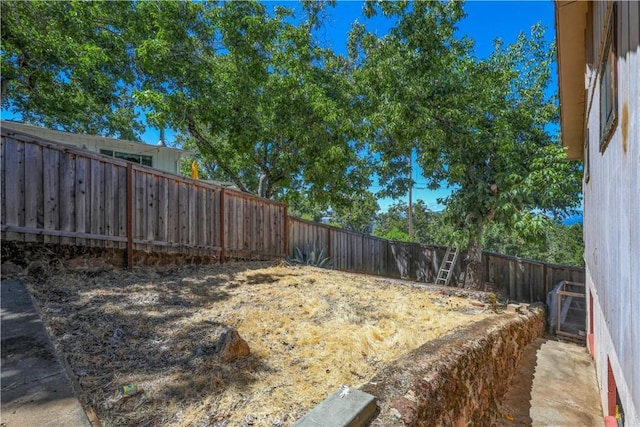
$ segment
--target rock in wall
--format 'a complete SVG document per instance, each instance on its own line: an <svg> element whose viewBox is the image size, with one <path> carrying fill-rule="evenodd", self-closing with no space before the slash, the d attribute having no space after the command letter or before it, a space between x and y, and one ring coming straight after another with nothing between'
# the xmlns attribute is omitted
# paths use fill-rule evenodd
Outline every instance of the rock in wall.
<svg viewBox="0 0 640 427"><path fill-rule="evenodd" d="M386 367L360 389L377 397L379 406L378 416L372 421L371 426L464 426L491 425L499 415L498 404L507 390L525 346L544 332L545 309L541 304L513 313L487 319L455 331L421 346Z"/></svg>

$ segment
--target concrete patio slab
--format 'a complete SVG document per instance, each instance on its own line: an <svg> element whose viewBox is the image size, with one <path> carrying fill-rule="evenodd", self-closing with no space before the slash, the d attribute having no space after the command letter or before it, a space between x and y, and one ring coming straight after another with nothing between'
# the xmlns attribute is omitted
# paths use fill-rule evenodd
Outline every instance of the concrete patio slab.
<svg viewBox="0 0 640 427"><path fill-rule="evenodd" d="M25 286L17 280L6 280L1 283L0 305L1 337L1 383L0 390L1 394L0 421L3 427L58 426L87 426L91 425L78 399L49 339L39 315Z"/></svg>

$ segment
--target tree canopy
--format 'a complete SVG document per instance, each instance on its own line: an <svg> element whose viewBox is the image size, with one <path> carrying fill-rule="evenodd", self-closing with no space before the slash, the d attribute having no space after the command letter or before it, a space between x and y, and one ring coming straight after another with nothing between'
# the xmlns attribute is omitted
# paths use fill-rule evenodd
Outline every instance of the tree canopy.
<svg viewBox="0 0 640 427"><path fill-rule="evenodd" d="M139 139L143 127L139 120L133 93L136 77L129 53L133 40L128 25L134 18L131 2L95 2L71 1L61 2L39 1L3 1L1 11L2 42L1 81L1 95L2 107L21 114L24 119L44 126L71 131L118 137L134 140Z"/></svg>
<svg viewBox="0 0 640 427"><path fill-rule="evenodd" d="M534 25L529 35L521 34L515 43L505 46L498 40L493 53L487 58L479 59L472 56L472 44L468 39L454 39L455 24L462 16L461 5L454 3L423 3L409 7L400 5L390 8L384 2L380 7L383 12L395 14L399 22L389 35L380 38L354 27L352 57L362 60L357 76L361 79L361 88L373 88L362 92L367 139L380 160L379 172L387 194L403 193L409 184L407 157L414 151L430 188L434 189L444 185L451 189L451 195L442 201L446 206L445 214L453 228L451 240L469 249L470 261L465 278L469 286L479 287L482 232L488 224L498 223L509 229L516 229L532 238L550 224L547 212L559 214L579 205L580 180L579 165L567 162L552 127L557 121L557 101L547 94L555 49L544 40L544 29Z"/></svg>

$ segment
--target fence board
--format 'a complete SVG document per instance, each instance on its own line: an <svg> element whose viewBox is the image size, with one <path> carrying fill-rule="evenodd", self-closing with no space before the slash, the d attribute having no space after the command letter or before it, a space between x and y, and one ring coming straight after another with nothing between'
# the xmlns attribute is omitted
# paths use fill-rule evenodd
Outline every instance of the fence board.
<svg viewBox="0 0 640 427"><path fill-rule="evenodd" d="M170 243L180 243L180 223L179 219L180 205L179 206L180 201L179 197L180 191L180 186L179 182L173 181L168 181L168 203L169 207L168 214L168 236L167 241Z"/></svg>
<svg viewBox="0 0 640 427"><path fill-rule="evenodd" d="M87 194L90 176L88 171L90 159L88 158L77 156L75 159L76 168L75 177L75 198L76 202L75 207L76 218L75 225L75 231L79 233L87 233L87 213L89 205ZM83 246L87 245L87 239L76 238L76 244Z"/></svg>
<svg viewBox="0 0 640 427"><path fill-rule="evenodd" d="M133 239L140 240L144 240L146 237L146 226L147 222L146 213L146 174L134 167L133 172L134 181L133 184L133 204ZM146 250L146 246L141 244L134 245L134 249L142 251Z"/></svg>
<svg viewBox="0 0 640 427"><path fill-rule="evenodd" d="M188 205L187 209L188 217L188 231L187 244L191 246L197 246L197 229L199 225L197 221L196 202L197 194L196 187L190 183L188 186Z"/></svg>
<svg viewBox="0 0 640 427"><path fill-rule="evenodd" d="M92 234L97 235L104 234L104 222L105 218L104 201L104 189L105 185L104 176L104 169L99 161L95 159L90 159L90 172L91 176L90 181L90 215L88 231ZM90 246L103 246L101 242L95 239L90 241Z"/></svg>
<svg viewBox="0 0 640 427"><path fill-rule="evenodd" d="M60 227L61 231L71 232L75 230L76 216L75 177L76 167L76 155L69 153L60 153L60 188L59 197ZM60 244L75 244L76 240L65 237L60 237Z"/></svg>
<svg viewBox="0 0 640 427"><path fill-rule="evenodd" d="M127 170L126 166L117 165L118 185L118 193L117 218L118 236L123 237L127 237L127 195L126 191L127 187ZM126 241L118 244L121 249L126 249Z"/></svg>
<svg viewBox="0 0 640 427"><path fill-rule="evenodd" d="M198 228L196 242L198 246L204 247L208 246L207 237L207 228L208 222L207 218L206 205L207 190L204 188L196 187L196 223Z"/></svg>
<svg viewBox="0 0 640 427"><path fill-rule="evenodd" d="M163 241L169 241L169 220L168 216L169 206L169 185L167 177L158 177L158 193L157 206L158 212L157 239Z"/></svg>
<svg viewBox="0 0 640 427"><path fill-rule="evenodd" d="M104 234L108 236L115 236L117 231L116 220L115 213L117 209L117 200L115 197L117 190L117 172L114 170L115 166L109 163L106 163L102 165L104 173L103 189L104 199L104 206L103 210L104 220ZM114 242L105 241L104 244L107 247L113 247L115 246Z"/></svg>
<svg viewBox="0 0 640 427"><path fill-rule="evenodd" d="M188 232L189 220L187 211L189 202L188 197L188 183L179 182L179 187L178 196L179 204L178 227L179 235L178 241L182 244L188 244L188 238L189 240Z"/></svg>
<svg viewBox="0 0 640 427"><path fill-rule="evenodd" d="M29 144L25 144L25 178L24 182L25 188L24 194L25 218L25 227L36 228L41 228L44 222L43 203L43 181L42 148L36 145ZM24 237L26 242L37 242L39 237L27 233Z"/></svg>
<svg viewBox="0 0 640 427"><path fill-rule="evenodd" d="M7 225L24 226L24 186L24 144L11 138L6 138L4 146L5 150L5 164L3 180L6 190L3 194L6 216L5 220ZM7 232L5 238L11 240L24 240L24 235Z"/></svg>
<svg viewBox="0 0 640 427"><path fill-rule="evenodd" d="M60 175L61 171L60 164L60 153L56 150L45 148L43 152L43 191L44 207L43 228L51 230L58 230L60 222L59 200L60 184ZM59 238L53 236L43 235L43 243L59 243Z"/></svg>
<svg viewBox="0 0 640 427"><path fill-rule="evenodd" d="M161 240L157 238L158 206L157 200L158 194L158 183L159 177L151 174L146 174L146 184L147 188L146 203L146 209L147 211L146 216L147 220L146 231L146 240Z"/></svg>

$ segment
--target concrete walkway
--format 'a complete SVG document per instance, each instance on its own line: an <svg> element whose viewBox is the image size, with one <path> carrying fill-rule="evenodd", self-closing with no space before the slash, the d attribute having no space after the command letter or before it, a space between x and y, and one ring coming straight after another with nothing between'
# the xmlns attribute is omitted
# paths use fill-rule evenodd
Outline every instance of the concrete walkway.
<svg viewBox="0 0 640 427"><path fill-rule="evenodd" d="M604 420L595 373L595 368L592 360L585 347L574 344L540 338L527 347L501 408L503 418L496 424L501 427L508 426L578 426L587 427L604 425Z"/></svg>
<svg viewBox="0 0 640 427"><path fill-rule="evenodd" d="M48 337L43 324L27 290L21 282L14 280L6 280L1 283L0 317L1 327L1 381L0 389L1 393L0 422L2 427L59 426L91 426L79 401Z"/></svg>

